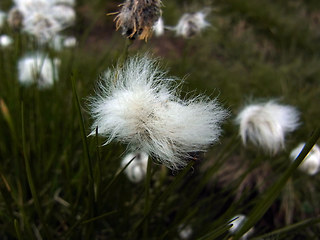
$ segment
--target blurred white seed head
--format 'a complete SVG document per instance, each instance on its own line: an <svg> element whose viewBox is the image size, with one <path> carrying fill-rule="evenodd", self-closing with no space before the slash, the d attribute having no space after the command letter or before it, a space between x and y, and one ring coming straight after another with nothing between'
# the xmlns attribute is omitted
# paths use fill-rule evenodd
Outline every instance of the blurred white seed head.
<svg viewBox="0 0 320 240"><path fill-rule="evenodd" d="M76 46L77 44L77 39L74 37L66 37L63 42L63 46L67 48L71 48Z"/></svg>
<svg viewBox="0 0 320 240"><path fill-rule="evenodd" d="M280 149L284 148L285 144L285 135L289 132L294 131L299 125L299 113L294 107L285 105L281 105L273 101L267 101L269 102L258 104L254 104L246 106L239 114L236 120L240 127L240 135L245 146L248 140L254 144L262 148L267 152L272 154L276 154Z"/></svg>
<svg viewBox="0 0 320 240"><path fill-rule="evenodd" d="M97 126L99 130L99 134L108 138L106 144L114 140L128 144L132 148L145 152L167 166L172 169L178 169L185 166L191 157L190 153L205 151L209 146L217 141L221 133L220 124L227 117L228 113L219 104L216 100L211 100L203 96L199 96L188 100L181 100L178 96L174 78L165 76L166 72L160 70L157 62L152 60L147 57L133 57L127 61L121 69L116 69L107 71L99 86L99 90L96 97L91 97L90 108L92 117L94 121L92 125L92 134L94 134Z"/></svg>
<svg viewBox="0 0 320 240"><path fill-rule="evenodd" d="M5 48L9 46L13 43L13 39L7 35L1 35L0 38L0 46Z"/></svg>
<svg viewBox="0 0 320 240"><path fill-rule="evenodd" d="M53 17L56 21L58 21L61 26L61 28L65 28L73 25L75 21L76 17L76 14L74 9L66 5L56 5L51 8L51 13Z"/></svg>
<svg viewBox="0 0 320 240"><path fill-rule="evenodd" d="M191 239L193 233L193 229L192 229L191 225L185 225L187 226L181 225L178 228L178 232L180 239L187 240L187 239Z"/></svg>
<svg viewBox="0 0 320 240"><path fill-rule="evenodd" d="M164 33L164 22L162 17L160 17L156 22L153 27L153 30L156 36L162 36Z"/></svg>
<svg viewBox="0 0 320 240"><path fill-rule="evenodd" d="M57 50L55 51L60 51L64 49L65 48L71 48L76 46L77 42L76 38L74 37L70 37L64 36L57 34L59 35L56 35L50 40L49 45L51 48Z"/></svg>
<svg viewBox="0 0 320 240"><path fill-rule="evenodd" d="M58 68L60 64L60 60L56 58L54 59L50 59L41 53L36 53L34 54L29 54L21 58L18 63L18 78L19 82L23 85L30 85L34 83L41 89L48 88L52 86L54 82L58 77Z"/></svg>
<svg viewBox="0 0 320 240"><path fill-rule="evenodd" d="M310 175L314 175L319 172L320 168L320 149L318 145L314 145L314 146L308 154L300 165L299 165L298 169ZM295 149L294 148L290 154L290 158L293 162L302 150L305 144L306 143L300 143Z"/></svg>
<svg viewBox="0 0 320 240"><path fill-rule="evenodd" d="M245 215L241 214L235 216L229 221L233 221L229 224L233 225L229 228L229 232L234 235L235 234L240 230L247 220L247 217ZM249 232L247 232L239 239L244 240L245 240L253 234L254 230L253 226L252 228L247 231Z"/></svg>
<svg viewBox="0 0 320 240"><path fill-rule="evenodd" d="M10 25L15 28L19 28L22 26L23 31L31 35L35 36L37 40L41 43L45 43L52 40L52 38L62 30L68 27L74 23L75 19L75 12L73 8L69 6L60 4L56 4L55 1L39 0L15 0L15 7L10 11L8 20Z"/></svg>
<svg viewBox="0 0 320 240"><path fill-rule="evenodd" d="M210 25L205 19L208 13L208 11L198 11L200 12L182 14L184 15L180 18L180 19L176 27L174 28L177 36L181 36L187 38L193 37L194 36L200 33L202 30Z"/></svg>
<svg viewBox="0 0 320 240"><path fill-rule="evenodd" d="M0 10L0 30L2 28L5 23L7 15L6 14L6 13Z"/></svg>
<svg viewBox="0 0 320 240"><path fill-rule="evenodd" d="M146 153L142 152L137 152L133 153L130 153L126 155L123 159L120 166L125 167L134 157L134 159L128 166L124 171L126 175L131 182L137 183L144 179L145 175L146 175L148 160L148 156Z"/></svg>

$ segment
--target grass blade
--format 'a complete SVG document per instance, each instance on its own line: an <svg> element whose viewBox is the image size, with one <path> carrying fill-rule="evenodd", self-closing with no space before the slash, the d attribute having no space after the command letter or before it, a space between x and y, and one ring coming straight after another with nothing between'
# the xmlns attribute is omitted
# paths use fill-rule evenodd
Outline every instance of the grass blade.
<svg viewBox="0 0 320 240"><path fill-rule="evenodd" d="M98 220L113 214L117 212L115 209L114 211L108 212L96 217L83 221L82 224L84 224Z"/></svg>
<svg viewBox="0 0 320 240"><path fill-rule="evenodd" d="M14 220L14 225L17 236L17 238L18 240L22 240L21 232L19 227L18 222L15 218Z"/></svg>

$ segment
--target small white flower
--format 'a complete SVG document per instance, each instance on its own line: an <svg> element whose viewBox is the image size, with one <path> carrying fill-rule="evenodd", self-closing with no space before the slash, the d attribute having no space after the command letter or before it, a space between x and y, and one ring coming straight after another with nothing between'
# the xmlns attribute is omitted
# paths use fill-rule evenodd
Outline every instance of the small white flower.
<svg viewBox="0 0 320 240"><path fill-rule="evenodd" d="M2 28L5 23L7 15L6 14L6 13L0 10L0 30Z"/></svg>
<svg viewBox="0 0 320 240"><path fill-rule="evenodd" d="M156 22L153 27L153 30L156 36L162 36L164 33L164 22L162 17L160 17Z"/></svg>
<svg viewBox="0 0 320 240"><path fill-rule="evenodd" d="M137 183L144 179L145 176L147 171L148 160L148 156L146 153L142 152L137 152L135 153L131 153L126 155L122 161L120 166L125 167L134 157L134 159L128 166L124 171L130 181Z"/></svg>
<svg viewBox="0 0 320 240"><path fill-rule="evenodd" d="M245 145L248 139L254 144L261 147L265 150L273 154L277 153L281 148L284 148L285 137L286 133L294 131L298 126L299 117L299 113L294 107L290 106L282 105L278 104L274 101L268 101L268 102L259 104L255 104L247 106L240 112L236 120L240 127L240 134L243 142Z"/></svg>
<svg viewBox="0 0 320 240"><path fill-rule="evenodd" d="M320 168L320 149L318 145L314 145L314 146L305 158L298 168L302 171L305 172L310 175L314 175L319 172ZM290 158L293 162L302 150L305 144L306 143L300 143L295 149L294 148L290 154Z"/></svg>
<svg viewBox="0 0 320 240"><path fill-rule="evenodd" d="M229 221L233 221L229 224L233 225L229 228L229 232L234 235L235 234L240 230L247 220L247 217L245 215L241 214L235 216ZM247 231L249 232L247 232L239 239L244 240L245 240L253 234L254 230L253 226L252 228Z"/></svg>
<svg viewBox="0 0 320 240"><path fill-rule="evenodd" d="M189 38L194 36L200 33L202 30L210 25L205 19L208 13L207 11L198 11L200 12L191 13L187 13L182 16L179 21L176 27L174 28L176 32L177 36L182 36L186 38Z"/></svg>
<svg viewBox="0 0 320 240"><path fill-rule="evenodd" d="M76 46L77 44L77 39L74 37L66 37L63 42L63 46L67 48L71 48Z"/></svg>
<svg viewBox="0 0 320 240"><path fill-rule="evenodd" d="M36 83L40 89L51 87L58 76L58 68L60 64L60 60L56 58L52 60L47 57L41 53L37 53L35 54L29 54L21 58L18 63L18 72L19 82L24 85L30 85Z"/></svg>
<svg viewBox="0 0 320 240"><path fill-rule="evenodd" d="M185 225L187 226L181 225L179 225L178 230L178 232L180 239L187 240L187 239L191 239L192 233L193 235L193 230L191 226L192 225Z"/></svg>
<svg viewBox="0 0 320 240"><path fill-rule="evenodd" d="M10 46L13 42L13 39L7 35L1 35L0 38L0 46L2 47L6 47Z"/></svg>
<svg viewBox="0 0 320 240"><path fill-rule="evenodd" d="M92 127L92 133L93 135L97 126L100 134L109 138L106 144L115 139L120 142L127 143L131 148L140 150L155 158L168 167L172 169L178 169L187 165L187 160L191 158L190 153L205 151L210 145L217 141L221 133L220 124L225 119L228 114L218 103L217 100L210 100L204 97L198 97L187 100L180 100L176 92L178 87L173 86L175 78L166 77L164 72L159 69L157 62L153 61L146 57L141 58L135 57L127 61L121 69L110 70L105 74L105 78L100 83L100 91L97 97L91 98L91 114L94 120Z"/></svg>

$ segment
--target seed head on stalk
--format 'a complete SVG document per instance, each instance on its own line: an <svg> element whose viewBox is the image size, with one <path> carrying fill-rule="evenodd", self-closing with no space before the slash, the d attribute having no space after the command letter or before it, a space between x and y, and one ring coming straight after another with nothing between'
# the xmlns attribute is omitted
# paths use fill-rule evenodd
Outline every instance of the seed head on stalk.
<svg viewBox="0 0 320 240"><path fill-rule="evenodd" d="M127 36L130 39L136 39L137 37L141 40L147 40L152 34L153 27L155 23L159 18L161 14L161 0L127 0L119 6L122 6L120 11L115 13L117 14L114 20L116 23L116 29L122 28L122 34Z"/></svg>

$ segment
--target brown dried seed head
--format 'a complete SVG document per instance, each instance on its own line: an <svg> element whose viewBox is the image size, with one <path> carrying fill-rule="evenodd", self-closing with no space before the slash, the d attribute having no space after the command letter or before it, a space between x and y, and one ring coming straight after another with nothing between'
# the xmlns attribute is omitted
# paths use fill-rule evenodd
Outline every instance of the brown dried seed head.
<svg viewBox="0 0 320 240"><path fill-rule="evenodd" d="M152 34L152 27L159 18L161 14L161 0L126 0L123 4L121 9L119 13L114 20L115 20L116 24L116 29L122 28L122 34L127 36L130 39L134 39L137 37L141 40L147 40Z"/></svg>

